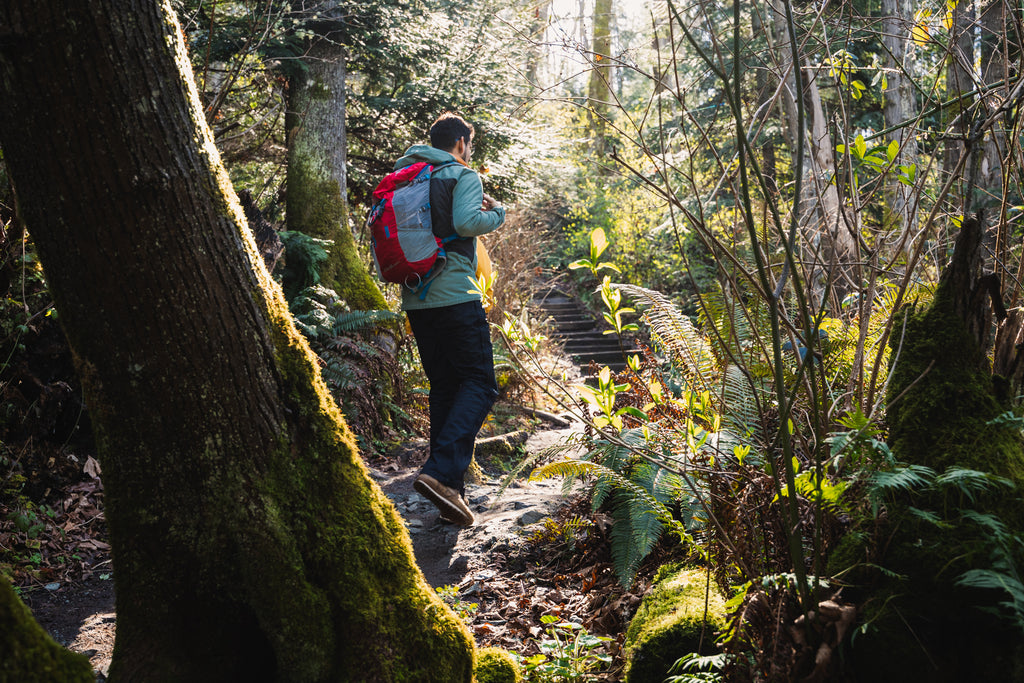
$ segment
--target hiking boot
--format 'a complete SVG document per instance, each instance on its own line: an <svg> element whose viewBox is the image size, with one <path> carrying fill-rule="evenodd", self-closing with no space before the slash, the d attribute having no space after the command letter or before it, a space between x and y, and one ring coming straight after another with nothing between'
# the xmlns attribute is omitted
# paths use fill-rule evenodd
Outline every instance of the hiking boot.
<svg viewBox="0 0 1024 683"><path fill-rule="evenodd" d="M419 493L430 500L439 510L443 519L459 526L471 526L474 522L474 517L458 491L439 482L428 474L420 474L414 483L413 488Z"/></svg>

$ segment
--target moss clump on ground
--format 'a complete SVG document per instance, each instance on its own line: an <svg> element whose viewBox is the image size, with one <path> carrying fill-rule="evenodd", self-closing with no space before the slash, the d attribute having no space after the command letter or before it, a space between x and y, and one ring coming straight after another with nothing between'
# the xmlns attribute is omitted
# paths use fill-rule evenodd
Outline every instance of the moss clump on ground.
<svg viewBox="0 0 1024 683"><path fill-rule="evenodd" d="M674 663L683 656L692 652L713 654L715 633L726 627L725 601L713 582L709 584L707 570L691 567L671 567L660 570L653 589L645 598L627 630L624 646L626 657L626 683L662 683Z"/></svg>
<svg viewBox="0 0 1024 683"><path fill-rule="evenodd" d="M0 632L0 683L51 683L57 681L64 683L93 683L95 677L87 658L62 648L47 635L34 619L28 609L15 593L5 577L0 576L0 622L4 627Z"/></svg>
<svg viewBox="0 0 1024 683"><path fill-rule="evenodd" d="M522 679L519 667L509 652L498 647L489 647L478 650L474 671L474 683L521 683Z"/></svg>

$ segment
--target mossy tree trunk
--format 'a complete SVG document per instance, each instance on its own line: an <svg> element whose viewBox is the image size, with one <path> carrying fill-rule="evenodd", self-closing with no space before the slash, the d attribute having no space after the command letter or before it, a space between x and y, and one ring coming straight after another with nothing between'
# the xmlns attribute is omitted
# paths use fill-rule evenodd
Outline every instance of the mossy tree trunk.
<svg viewBox="0 0 1024 683"><path fill-rule="evenodd" d="M332 289L353 308L360 310L387 309L387 304L369 270L360 258L347 219L345 153L345 82L346 68L344 48L328 34L313 41L304 59L302 71L290 79L286 124L288 143L287 205L286 220L288 229L333 242L328 260L321 267L321 284Z"/></svg>
<svg viewBox="0 0 1024 683"><path fill-rule="evenodd" d="M860 603L860 620L872 627L858 633L847 659L858 680L928 681L1019 680L1024 667L1024 650L1015 619L995 606L1011 595L1000 590L982 590L965 579L969 572L1015 572L1024 559L1016 540L1006 543L988 526L973 523L974 518L996 519L1010 534L1019 535L1024 526L1024 507L1020 495L1024 480L1024 452L1018 430L992 424L992 420L1008 409L995 390L988 357L994 306L997 318L1003 317L998 290L984 270L983 227L976 217L964 219L951 262L943 272L934 300L925 308L906 307L894 329L886 415L891 449L899 461L947 473L954 468L977 470L1008 478L1016 489L997 487L968 497L953 488L914 486L887 499L885 515L844 537L830 559L832 575L843 573L845 598ZM928 522L925 510L941 523Z"/></svg>
<svg viewBox="0 0 1024 683"><path fill-rule="evenodd" d="M470 681L473 642L465 627L435 596L416 567L403 523L364 469L349 431L328 394L307 345L291 323L283 298L262 264L203 118L178 28L167 0L1 2L0 7L0 144L18 195L19 211L35 241L79 370L100 449L112 542L118 627L110 681ZM0 642L24 629L6 618L0 625Z"/></svg>
<svg viewBox="0 0 1024 683"><path fill-rule="evenodd" d="M29 611L11 587L6 578L0 576L0 683L92 683L95 678L88 660L83 656L69 651L56 644L35 621Z"/></svg>

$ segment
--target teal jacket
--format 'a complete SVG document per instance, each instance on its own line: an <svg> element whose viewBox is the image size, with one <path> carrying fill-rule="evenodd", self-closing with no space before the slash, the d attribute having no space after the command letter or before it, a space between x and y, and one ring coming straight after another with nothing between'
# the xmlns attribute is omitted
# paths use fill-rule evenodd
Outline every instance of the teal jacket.
<svg viewBox="0 0 1024 683"><path fill-rule="evenodd" d="M438 276L432 280L423 297L423 291L415 292L402 285L402 310L442 307L482 299L472 283L476 273L476 237L493 231L503 224L505 217L505 208L499 207L486 211L482 209L483 194L482 183L477 172L463 165L451 154L428 145L414 145L394 164L396 170L424 160L436 165L455 161L455 163L436 170L433 177L439 180L454 179L456 183L452 193L452 223L457 234L472 241L471 249L464 248L459 250L471 253L472 258L448 250L447 263Z"/></svg>

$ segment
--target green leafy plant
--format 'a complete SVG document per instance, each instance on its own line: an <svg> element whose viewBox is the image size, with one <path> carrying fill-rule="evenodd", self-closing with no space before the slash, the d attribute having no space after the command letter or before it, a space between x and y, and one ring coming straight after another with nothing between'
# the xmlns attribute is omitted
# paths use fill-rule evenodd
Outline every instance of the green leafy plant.
<svg viewBox="0 0 1024 683"><path fill-rule="evenodd" d="M471 623L479 607L478 603L473 603L461 600L459 597L459 587L452 585L446 585L435 588L435 591L448 606L465 622Z"/></svg>
<svg viewBox="0 0 1024 683"><path fill-rule="evenodd" d="M544 615L541 619L542 623L547 625L546 636L536 642L541 653L520 661L528 680L532 683L567 683L573 681L581 681L592 678L592 673L611 662L612 657L599 649L606 643L611 642L612 638L590 634L582 625L569 621L564 621L554 615Z"/></svg>
<svg viewBox="0 0 1024 683"><path fill-rule="evenodd" d="M724 654L705 656L695 653L690 653L677 660L670 673L680 672L666 679L666 683L722 683L726 680L722 672L727 662L728 656Z"/></svg>
<svg viewBox="0 0 1024 683"><path fill-rule="evenodd" d="M596 228L591 231L589 240L590 254L589 258L585 258L579 259L569 264L569 268L573 270L584 269L588 270L596 277L601 277L600 273L604 270L609 270L620 273L620 269L612 263L599 260L601 256L609 245L605 232L602 228Z"/></svg>

